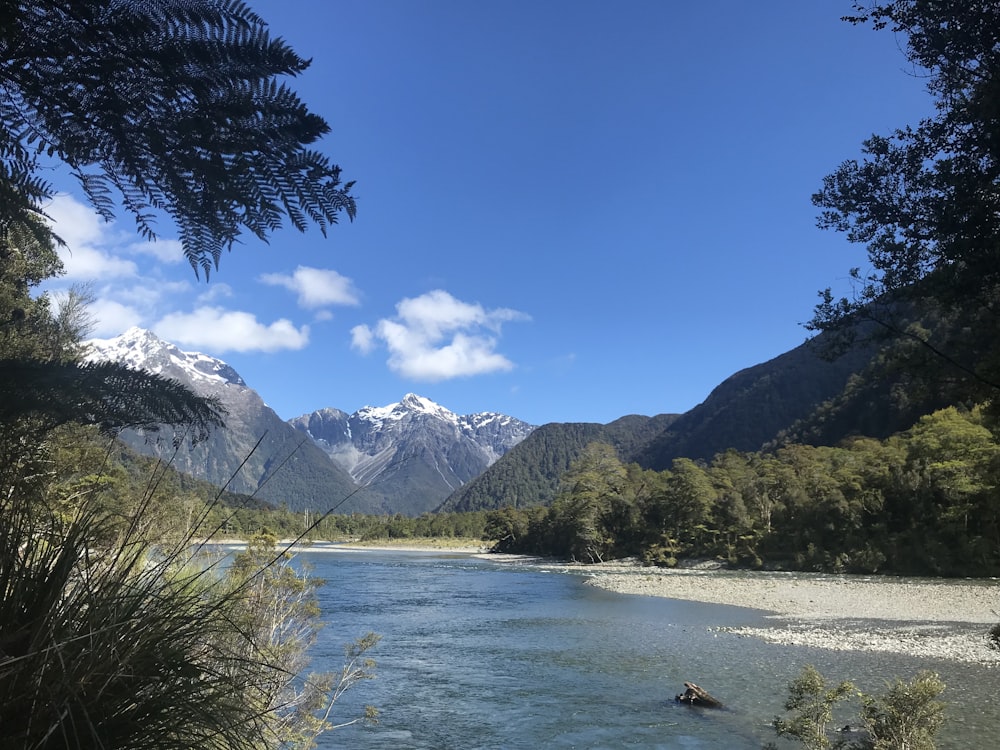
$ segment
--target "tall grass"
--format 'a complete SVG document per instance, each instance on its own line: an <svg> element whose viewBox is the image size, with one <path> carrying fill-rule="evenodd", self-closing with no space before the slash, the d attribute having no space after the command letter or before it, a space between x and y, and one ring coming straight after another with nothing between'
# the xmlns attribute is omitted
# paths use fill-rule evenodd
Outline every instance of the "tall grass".
<svg viewBox="0 0 1000 750"><path fill-rule="evenodd" d="M194 559L189 537L166 549L156 544L142 524L148 498L125 519L108 516L86 492L77 499L70 514L47 508L39 481L5 485L0 500L0 736L4 747L37 750L52 748L186 748L229 749L313 746L316 734L332 726L331 707L338 694L358 680L369 677L371 664L361 655L378 640L374 635L360 640L341 674L302 677L306 652L319 627L312 588L287 565L287 558L258 544L254 553L226 572Z"/></svg>

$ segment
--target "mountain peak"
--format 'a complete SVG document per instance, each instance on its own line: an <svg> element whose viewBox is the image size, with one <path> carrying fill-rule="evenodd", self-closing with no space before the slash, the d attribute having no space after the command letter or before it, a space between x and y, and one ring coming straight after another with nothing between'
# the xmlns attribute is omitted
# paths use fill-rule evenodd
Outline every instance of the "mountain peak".
<svg viewBox="0 0 1000 750"><path fill-rule="evenodd" d="M245 382L233 368L219 359L197 352L185 352L176 346L161 339L150 330L138 327L131 327L119 336L108 339L94 339L84 342L86 349L85 360L90 362L115 361L137 369L184 381L188 379L216 383L220 385L230 384L244 386Z"/></svg>
<svg viewBox="0 0 1000 750"><path fill-rule="evenodd" d="M366 406L349 416L338 410L323 410L291 420L292 426L308 435L360 485L377 487L389 506L414 515L432 510L460 486L479 474L533 430L532 426L511 417L490 413L460 416L429 399L414 393L407 393L398 402L379 407Z"/></svg>
<svg viewBox="0 0 1000 750"><path fill-rule="evenodd" d="M94 339L87 343L96 344L113 344L122 348L129 348L158 349L169 345L150 330L136 326L132 326L118 336L110 339Z"/></svg>
<svg viewBox="0 0 1000 750"><path fill-rule="evenodd" d="M448 419L453 419L455 416L453 412L429 399L413 393L407 393L397 406L413 412L421 412Z"/></svg>
<svg viewBox="0 0 1000 750"><path fill-rule="evenodd" d="M411 408L419 408L424 402L431 403L428 399L411 392L404 395L399 404L401 404Z"/></svg>

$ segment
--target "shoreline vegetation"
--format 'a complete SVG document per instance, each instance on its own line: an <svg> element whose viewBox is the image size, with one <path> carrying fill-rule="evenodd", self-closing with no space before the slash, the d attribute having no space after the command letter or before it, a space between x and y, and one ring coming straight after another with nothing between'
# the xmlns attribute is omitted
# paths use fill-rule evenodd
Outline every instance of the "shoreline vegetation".
<svg viewBox="0 0 1000 750"><path fill-rule="evenodd" d="M303 548L366 551L442 551L513 563L535 561L555 565L586 577L586 583L618 594L649 596L747 608L766 612L767 626L724 628L719 630L783 645L798 645L825 649L899 653L907 655L1000 666L1000 653L987 645L986 631L1000 618L1000 579L924 579L869 575L846 575L724 570L705 564L684 568L646 567L634 560L583 565L527 556L489 553L486 546L473 539L406 538L397 541L385 540L306 543ZM212 543L242 544L235 540L219 540Z"/></svg>

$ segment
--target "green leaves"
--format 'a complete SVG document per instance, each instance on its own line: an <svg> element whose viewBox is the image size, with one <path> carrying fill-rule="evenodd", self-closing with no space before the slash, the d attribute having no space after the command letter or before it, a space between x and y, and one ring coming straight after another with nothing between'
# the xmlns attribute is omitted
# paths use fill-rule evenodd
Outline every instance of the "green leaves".
<svg viewBox="0 0 1000 750"><path fill-rule="evenodd" d="M883 695L870 695L858 692L852 683L844 681L832 687L812 665L807 665L789 685L789 697L784 706L790 717L774 719L773 725L779 736L794 739L810 750L848 747L854 750L935 750L934 736L944 721L944 704L937 699L946 687L936 673L922 670L910 683L896 679ZM830 732L829 726L833 720L833 710L839 704L855 696L861 699L860 716L865 733L851 732L862 737L854 742Z"/></svg>
<svg viewBox="0 0 1000 750"><path fill-rule="evenodd" d="M552 506L525 509L507 508L489 514L485 532L501 551L571 558L584 563L634 556L649 564L673 566L684 558L713 558L738 566L776 565L798 570L960 576L995 575L1000 569L1000 502L1000 442L980 409L968 411L950 408L926 416L912 429L886 439L855 438L836 447L789 444L771 453L746 454L732 451L717 456L708 468L685 457L674 461L670 471L656 472L621 463L610 446L592 443L562 476L561 491Z"/></svg>
<svg viewBox="0 0 1000 750"><path fill-rule="evenodd" d="M846 681L832 687L828 685L825 679L812 665L807 665L802 672L789 686L789 696L784 706L785 710L792 713L791 718L776 718L772 724L779 736L792 738L797 740L810 750L825 750L833 745L829 736L828 728L833 719L833 708L839 703L850 697L855 690L853 684Z"/></svg>
<svg viewBox="0 0 1000 750"><path fill-rule="evenodd" d="M943 724L945 704L937 699L946 687L937 674L930 671L921 671L910 683L898 678L890 685L886 693L880 696L863 695L861 715L862 721L869 733L873 750L894 750L901 747L910 750L935 750L934 736Z"/></svg>

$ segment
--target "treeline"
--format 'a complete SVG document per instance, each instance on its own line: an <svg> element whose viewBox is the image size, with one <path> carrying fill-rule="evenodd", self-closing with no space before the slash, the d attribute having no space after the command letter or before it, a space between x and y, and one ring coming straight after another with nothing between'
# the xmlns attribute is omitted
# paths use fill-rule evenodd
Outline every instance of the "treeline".
<svg viewBox="0 0 1000 750"><path fill-rule="evenodd" d="M420 516L351 514L323 516L315 512L291 512L233 494L213 503L204 486L187 486L184 476L168 474L160 481L148 520L166 535L184 535L194 528L223 537L247 537L260 533L315 540L403 540L417 538L488 539L498 551L556 557L587 563L633 556L648 564L670 566L685 558L714 558L739 567L954 576L1000 575L1000 446L992 424L978 408L967 410L951 407L923 417L912 429L886 439L855 438L837 447L789 445L770 452L726 451L707 463L677 458L669 470L659 472L624 463L611 445L593 442L562 476L557 496L552 505L484 511L424 514ZM140 497L142 484L148 481L148 466L124 460L119 468L96 473L104 458L76 432L63 444L65 463L81 469L62 489L70 496L84 484L97 482L110 510L127 516L126 498Z"/></svg>
<svg viewBox="0 0 1000 750"><path fill-rule="evenodd" d="M308 524L310 516L286 510L250 496L222 490L208 482L177 472L169 465L136 452L120 441L103 434L95 426L65 425L48 435L50 479L47 488L47 504L66 518L73 513L81 497L86 497L91 505L109 519L105 526L108 534L118 533L128 526L138 524L162 544L190 537L249 538L259 534L272 534L284 538L300 534Z"/></svg>
<svg viewBox="0 0 1000 750"><path fill-rule="evenodd" d="M284 540L300 538L307 541L396 541L410 539L447 539L484 540L487 521L487 512L426 513L416 518L402 515L338 514L327 515L311 511L293 511L258 503L249 503L246 496L232 495L217 503L208 503L203 495L201 500L178 494L164 513L167 529L185 529L193 507L206 509L205 521L197 528L211 533L217 538L249 538L259 535L271 535Z"/></svg>
<svg viewBox="0 0 1000 750"><path fill-rule="evenodd" d="M444 511L468 511L491 510L511 504L517 506L550 505L558 491L558 479L589 443L600 442L614 446L619 456L630 461L639 449L665 430L677 419L678 415L662 414L654 417L634 415L626 416L605 425L594 423L549 423L539 427L478 477L455 491L438 509Z"/></svg>
<svg viewBox="0 0 1000 750"><path fill-rule="evenodd" d="M135 514L141 506L140 524L164 544L191 537L237 538L246 539L261 535L272 535L279 539L334 540L393 540L419 538L482 539L486 525L486 512L427 513L415 518L402 515L326 514L315 511L293 511L244 494L222 491L210 483L175 471L168 465L137 453L121 442L101 434L96 428L69 424L50 435L52 478L48 489L50 506L68 515L84 493L102 513L119 522L107 524L109 533L116 533L125 525L136 523Z"/></svg>
<svg viewBox="0 0 1000 750"><path fill-rule="evenodd" d="M706 464L678 457L669 470L658 472L622 463L611 446L593 443L562 477L558 499L549 507L489 511L485 531L498 551L561 557L587 563L636 555L648 564L672 566L681 558L717 558L738 566L857 572L888 572L913 575L978 576L1000 574L1000 445L978 409L964 410L951 407L922 418L912 429L883 441L860 437L837 447L786 446L771 453L724 452Z"/></svg>
<svg viewBox="0 0 1000 750"><path fill-rule="evenodd" d="M460 539L483 539L486 527L487 515L485 511L459 513L427 513L417 517L410 517L399 514L379 516L355 514L327 517L320 522L310 536L323 539L355 539L363 541L388 540L392 541L419 538Z"/></svg>

